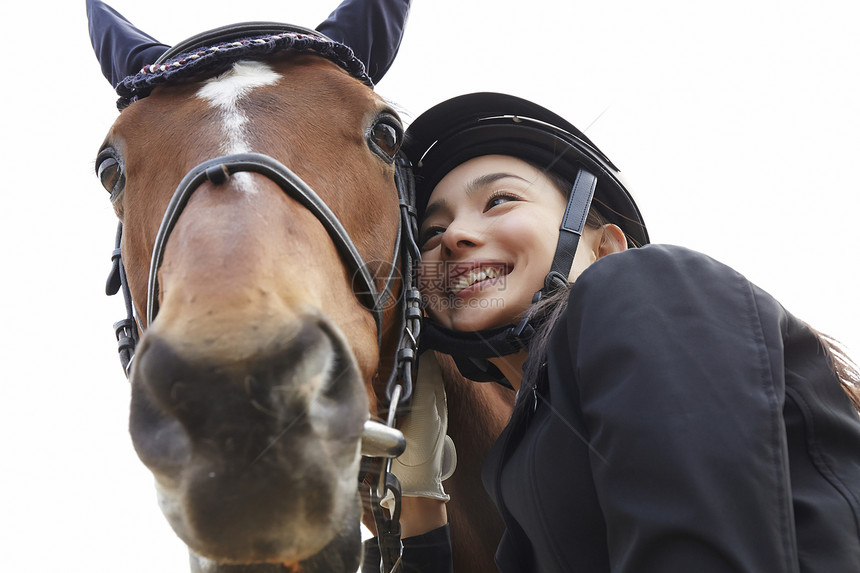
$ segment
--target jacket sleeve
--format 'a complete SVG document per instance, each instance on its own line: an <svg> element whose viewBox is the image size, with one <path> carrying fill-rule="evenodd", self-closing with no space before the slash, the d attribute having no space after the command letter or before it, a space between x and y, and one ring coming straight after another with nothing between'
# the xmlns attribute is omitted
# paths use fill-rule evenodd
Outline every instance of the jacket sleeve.
<svg viewBox="0 0 860 573"><path fill-rule="evenodd" d="M668 571L725 572L798 571L783 417L784 375L781 369L781 322L786 314L778 304L736 272L698 253L675 247L653 246L608 256L588 269L574 285L564 323L556 330L552 344L564 343L568 357L550 361L550 371L575 373L571 384L588 432L593 479L605 518L610 558L614 572L663 572Z"/></svg>

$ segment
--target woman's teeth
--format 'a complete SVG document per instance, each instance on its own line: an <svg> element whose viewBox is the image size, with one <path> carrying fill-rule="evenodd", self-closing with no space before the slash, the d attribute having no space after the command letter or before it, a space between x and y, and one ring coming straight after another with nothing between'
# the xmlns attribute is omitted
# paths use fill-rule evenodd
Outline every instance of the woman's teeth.
<svg viewBox="0 0 860 573"><path fill-rule="evenodd" d="M478 282L499 277L503 275L503 270L495 268L488 267L477 270L471 270L468 273L457 278L454 283L450 288L451 292L456 295L457 294L464 289Z"/></svg>

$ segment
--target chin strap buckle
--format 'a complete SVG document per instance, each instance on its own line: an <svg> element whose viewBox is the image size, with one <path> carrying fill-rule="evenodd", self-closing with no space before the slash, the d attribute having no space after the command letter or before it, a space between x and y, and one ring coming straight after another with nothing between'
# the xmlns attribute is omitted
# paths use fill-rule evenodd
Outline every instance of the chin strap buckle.
<svg viewBox="0 0 860 573"><path fill-rule="evenodd" d="M535 333L535 329L530 323L533 316L528 310L519 323L510 330L508 337L511 340L522 350L527 349L529 342ZM543 298L544 290L538 290L533 296L531 304L535 305ZM545 282L549 282L550 276L549 274Z"/></svg>
<svg viewBox="0 0 860 573"><path fill-rule="evenodd" d="M537 292L532 302L534 304L539 301L542 295L537 296L542 292L544 292L549 295L561 289L569 287L569 283L566 277L562 275L559 271L551 270L546 276L545 278L543 291Z"/></svg>

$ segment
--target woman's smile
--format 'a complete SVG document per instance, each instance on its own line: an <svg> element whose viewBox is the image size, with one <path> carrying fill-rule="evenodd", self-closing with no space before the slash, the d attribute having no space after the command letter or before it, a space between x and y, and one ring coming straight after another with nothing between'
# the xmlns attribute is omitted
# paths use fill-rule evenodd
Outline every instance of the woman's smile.
<svg viewBox="0 0 860 573"><path fill-rule="evenodd" d="M455 296L460 295L464 297L475 291L497 285L503 282L505 277L510 271L510 266L503 263L479 263L475 262L449 265L446 284L448 292Z"/></svg>

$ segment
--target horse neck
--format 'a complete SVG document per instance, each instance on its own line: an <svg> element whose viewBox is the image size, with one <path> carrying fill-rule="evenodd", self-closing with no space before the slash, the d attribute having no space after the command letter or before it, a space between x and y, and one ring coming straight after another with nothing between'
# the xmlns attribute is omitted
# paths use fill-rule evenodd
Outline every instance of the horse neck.
<svg viewBox="0 0 860 573"><path fill-rule="evenodd" d="M491 446L504 428L510 416L515 395L513 391L494 383L477 383L462 377L450 356L437 354L446 388L448 409L448 434L456 444L458 465L454 474L445 484L446 491L451 495L448 511L454 557L458 570L474 572L494 572L493 557L505 527L492 501L484 490L481 478L483 463Z"/></svg>

